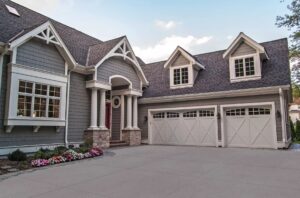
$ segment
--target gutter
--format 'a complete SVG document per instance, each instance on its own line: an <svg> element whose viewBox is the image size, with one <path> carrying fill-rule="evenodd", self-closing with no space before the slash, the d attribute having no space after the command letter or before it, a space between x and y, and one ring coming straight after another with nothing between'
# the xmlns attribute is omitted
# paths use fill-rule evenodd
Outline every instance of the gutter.
<svg viewBox="0 0 300 198"><path fill-rule="evenodd" d="M151 104L155 103L172 102L188 101L193 100L209 99L218 98L223 98L248 96L274 94L278 94L278 89L281 88L284 90L288 90L290 89L290 85L284 85L280 86L267 87L259 88L245 89L226 91L212 92L206 93L202 93L190 94L180 95L164 96L160 97L144 98L139 99L138 104Z"/></svg>

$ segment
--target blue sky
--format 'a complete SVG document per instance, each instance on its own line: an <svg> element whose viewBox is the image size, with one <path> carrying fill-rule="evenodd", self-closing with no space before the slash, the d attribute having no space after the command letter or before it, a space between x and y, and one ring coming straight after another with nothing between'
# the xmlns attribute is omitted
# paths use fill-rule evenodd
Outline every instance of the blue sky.
<svg viewBox="0 0 300 198"><path fill-rule="evenodd" d="M292 0L287 0L282 3L278 0L186 0L76 0L13 0L19 3L57 20L86 33L105 41L123 35L127 36L136 54L141 57L147 62L157 61L166 59L170 55L177 45L180 45L193 54L208 52L227 48L231 41L242 31L255 40L259 42L272 40L284 37L288 37L289 33L285 28L276 28L275 21L277 15L282 15L288 12L286 7Z"/></svg>

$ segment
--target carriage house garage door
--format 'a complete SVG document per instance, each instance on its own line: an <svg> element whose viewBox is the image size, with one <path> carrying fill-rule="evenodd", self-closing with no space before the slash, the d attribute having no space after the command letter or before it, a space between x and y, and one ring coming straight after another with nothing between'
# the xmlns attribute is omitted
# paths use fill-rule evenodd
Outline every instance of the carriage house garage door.
<svg viewBox="0 0 300 198"><path fill-rule="evenodd" d="M275 139L276 141L275 132L275 118L273 110L271 105L269 106L256 106L244 107L224 108L224 129L225 145L229 147L240 147L263 148L275 148Z"/></svg>
<svg viewBox="0 0 300 198"><path fill-rule="evenodd" d="M181 110L179 109L172 109L157 111L159 110L150 111L151 120L150 121L149 132L150 144L180 145L186 145L209 146L216 146L217 140L217 125L216 110L215 106L210 108L198 108Z"/></svg>

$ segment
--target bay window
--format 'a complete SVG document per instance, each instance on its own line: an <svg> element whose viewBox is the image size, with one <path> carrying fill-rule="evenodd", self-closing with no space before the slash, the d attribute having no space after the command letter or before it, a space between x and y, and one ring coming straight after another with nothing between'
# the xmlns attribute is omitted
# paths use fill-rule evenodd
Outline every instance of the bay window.
<svg viewBox="0 0 300 198"><path fill-rule="evenodd" d="M20 79L19 84L18 103L17 116L33 117L42 118L59 118L61 89L60 87L43 84L21 80Z"/></svg>
<svg viewBox="0 0 300 198"><path fill-rule="evenodd" d="M51 126L60 127L65 126L66 122L65 118L66 100L67 78L66 76L54 74L24 66L12 64L9 68L8 85L8 100L6 101L6 105L4 125L9 129L13 128L15 126L33 126L37 129L42 126Z"/></svg>

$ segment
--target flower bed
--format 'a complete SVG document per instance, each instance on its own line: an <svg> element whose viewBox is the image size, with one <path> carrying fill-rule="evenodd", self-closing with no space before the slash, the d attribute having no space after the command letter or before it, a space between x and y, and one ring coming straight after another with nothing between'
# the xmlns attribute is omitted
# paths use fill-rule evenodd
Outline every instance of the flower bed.
<svg viewBox="0 0 300 198"><path fill-rule="evenodd" d="M89 152L83 153L79 153L73 150L74 149L69 149L62 153L62 155L54 156L48 159L36 159L31 161L31 166L34 167L41 167L51 165L58 164L62 163L67 162L89 158L97 157L103 155L103 153L102 149L98 148L93 148L88 151Z"/></svg>

